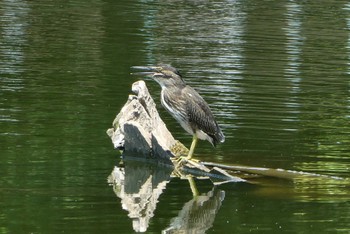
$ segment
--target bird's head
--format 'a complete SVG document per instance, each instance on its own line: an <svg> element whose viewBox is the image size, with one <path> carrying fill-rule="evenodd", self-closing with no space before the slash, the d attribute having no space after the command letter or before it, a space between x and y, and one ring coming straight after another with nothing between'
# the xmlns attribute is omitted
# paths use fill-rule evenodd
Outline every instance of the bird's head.
<svg viewBox="0 0 350 234"><path fill-rule="evenodd" d="M186 85L177 69L169 65L159 65L155 66L136 66L130 67L134 70L139 71L131 74L151 78L157 82L163 88L179 87L180 88Z"/></svg>

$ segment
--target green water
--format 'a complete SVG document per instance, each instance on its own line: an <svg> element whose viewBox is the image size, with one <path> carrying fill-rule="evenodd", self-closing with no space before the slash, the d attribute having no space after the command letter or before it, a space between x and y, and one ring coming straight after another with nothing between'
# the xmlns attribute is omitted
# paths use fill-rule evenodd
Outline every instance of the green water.
<svg viewBox="0 0 350 234"><path fill-rule="evenodd" d="M130 233L134 230L129 211L122 208L121 200L106 180L121 157L114 149L105 132L126 100L135 77L130 76L130 66L169 63L180 69L187 83L194 87L209 103L226 136L226 142L215 149L207 142L200 142L195 154L203 160L224 163L295 170L345 178L350 176L350 4L346 1L142 1L24 1L1 0L0 6L0 233L96 233L107 232ZM269 180L259 185L244 183L228 184L213 188L211 182L206 180L196 181L198 192L216 196L225 195L214 213L205 230L209 233L346 233L350 232L350 187L347 181L302 179L293 181ZM164 188L147 226L147 233L158 233L167 228L189 202L194 200L187 180L172 179ZM164 120L176 138L189 146L191 139L159 104L160 87L155 83L146 82Z"/></svg>

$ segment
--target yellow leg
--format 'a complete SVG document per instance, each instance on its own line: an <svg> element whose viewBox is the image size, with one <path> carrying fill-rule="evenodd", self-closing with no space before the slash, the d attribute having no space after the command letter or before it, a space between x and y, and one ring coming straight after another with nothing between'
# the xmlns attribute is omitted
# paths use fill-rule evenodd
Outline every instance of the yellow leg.
<svg viewBox="0 0 350 234"><path fill-rule="evenodd" d="M199 195L199 194L198 190L196 186L196 184L192 176L188 176L187 178L189 182L190 186L193 196L194 197L200 196Z"/></svg>
<svg viewBox="0 0 350 234"><path fill-rule="evenodd" d="M195 148L197 143L198 139L196 135L193 135L193 138L189 153L187 157L185 158L188 160L190 160L192 158L194 151Z"/></svg>

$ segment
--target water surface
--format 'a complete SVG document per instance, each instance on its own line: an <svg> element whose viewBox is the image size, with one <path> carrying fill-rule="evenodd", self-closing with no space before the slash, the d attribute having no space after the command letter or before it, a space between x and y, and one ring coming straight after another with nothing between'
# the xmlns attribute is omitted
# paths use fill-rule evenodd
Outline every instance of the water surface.
<svg viewBox="0 0 350 234"><path fill-rule="evenodd" d="M316 2L294 1L139 1L72 1L65 3L41 0L33 2L3 0L0 4L0 174L0 233L79 233L114 232L129 233L134 231L131 219L106 179L120 159L105 132L126 100L135 78L129 75L130 66L169 63L180 69L187 83L194 87L209 103L226 136L226 142L215 149L207 142L200 142L195 155L206 161L302 171L345 178L349 178L350 158L350 82L350 4L346 1L320 1ZM298 233L349 232L350 197L349 182L336 180L301 179L292 181L268 180L260 185L241 183L224 185L213 188L211 181L195 181L200 194L225 194L206 233L231 232L242 233L257 231L268 233L293 232ZM168 227L193 197L187 180L173 179L167 182L147 227L148 233L158 233ZM176 138L189 146L191 139L159 104L160 87L155 83L147 82L164 120Z"/></svg>

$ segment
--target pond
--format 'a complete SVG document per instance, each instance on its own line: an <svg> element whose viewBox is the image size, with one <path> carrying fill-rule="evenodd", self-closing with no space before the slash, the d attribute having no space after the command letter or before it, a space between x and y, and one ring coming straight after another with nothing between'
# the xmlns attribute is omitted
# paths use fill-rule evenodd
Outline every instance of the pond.
<svg viewBox="0 0 350 234"><path fill-rule="evenodd" d="M350 229L350 29L350 4L346 1L229 1L169 1L123 0L67 1L24 1L2 0L0 4L0 182L0 233L86 233L109 232L128 233L139 231L172 233L183 229L197 233L246 233L250 232L273 233L327 233L331 232L348 233ZM171 178L167 172L153 165L131 165L119 168L120 155L105 133L131 93L131 85L138 79L130 74L130 66L169 63L179 69L185 81L199 92L209 104L226 137L226 141L214 148L207 142L199 141L195 153L196 157L211 162L298 171L322 175L316 178L303 177L292 180L263 178L257 183L230 183L214 186L211 180ZM175 137L188 147L192 139L160 105L160 87L156 82L146 81L163 120ZM124 204L129 197L146 218L140 219ZM118 170L124 172L124 186L111 183ZM144 194L154 194L151 198Z"/></svg>

